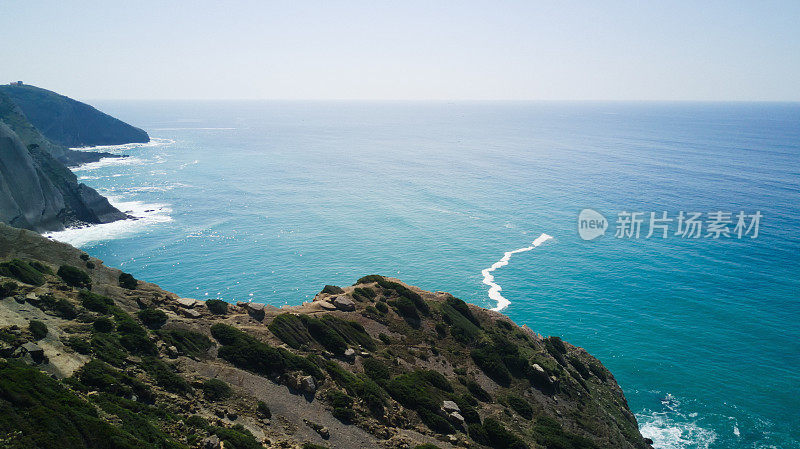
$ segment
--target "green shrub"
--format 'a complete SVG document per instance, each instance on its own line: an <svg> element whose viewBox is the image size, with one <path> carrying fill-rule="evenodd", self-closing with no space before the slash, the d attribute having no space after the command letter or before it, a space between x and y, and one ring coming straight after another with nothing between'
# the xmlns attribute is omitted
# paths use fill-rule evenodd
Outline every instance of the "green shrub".
<svg viewBox="0 0 800 449"><path fill-rule="evenodd" d="M150 341L149 335L145 329L129 315L117 307L110 308L117 325L117 332L119 335L119 343L132 354L141 355L157 355L157 350L152 341Z"/></svg>
<svg viewBox="0 0 800 449"><path fill-rule="evenodd" d="M313 340L306 327L302 319L297 315L289 313L284 313L275 317L268 327L272 333L289 346L295 349L299 349L306 345L310 344Z"/></svg>
<svg viewBox="0 0 800 449"><path fill-rule="evenodd" d="M134 277L134 276L128 273L122 272L118 278L118 282L119 286L126 289L133 290L138 287L138 281Z"/></svg>
<svg viewBox="0 0 800 449"><path fill-rule="evenodd" d="M417 309L425 315L429 315L430 312L429 307L422 297L417 293L413 291L401 284L396 282L386 280L385 278L377 281L381 287L387 290L393 290L402 298L408 298L414 306Z"/></svg>
<svg viewBox="0 0 800 449"><path fill-rule="evenodd" d="M367 407L374 413L382 413L385 405L385 395L382 388L373 381L365 376L357 376L345 370L335 362L329 361L325 362L321 362L325 368L337 384L345 388L347 392L362 399Z"/></svg>
<svg viewBox="0 0 800 449"><path fill-rule="evenodd" d="M564 431L560 424L555 419L545 416L538 418L532 430L537 443L548 448L579 449L599 449L599 446L590 439Z"/></svg>
<svg viewBox="0 0 800 449"><path fill-rule="evenodd" d="M480 328L475 324L476 320L464 302L455 298L448 298L448 300L441 308L443 320L450 325L450 331L453 338L462 343L467 344L474 342L480 334Z"/></svg>
<svg viewBox="0 0 800 449"><path fill-rule="evenodd" d="M105 333L113 331L115 327L114 323L109 318L105 317L101 317L93 322L93 328L98 332L103 332Z"/></svg>
<svg viewBox="0 0 800 449"><path fill-rule="evenodd" d="M486 418L483 423L483 427L489 442L490 447L497 449L527 449L528 447L521 439L506 429L501 422L493 418ZM555 448L556 446L546 446Z"/></svg>
<svg viewBox="0 0 800 449"><path fill-rule="evenodd" d="M360 300L370 300L374 299L377 295L374 289L367 287L358 287L354 289L353 296L355 298L360 298Z"/></svg>
<svg viewBox="0 0 800 449"><path fill-rule="evenodd" d="M436 413L427 409L416 410L420 418L430 429L439 434L450 434L455 433L455 430L448 420Z"/></svg>
<svg viewBox="0 0 800 449"><path fill-rule="evenodd" d="M321 293L326 294L343 294L344 290L341 288L337 286L333 285L325 285L321 292Z"/></svg>
<svg viewBox="0 0 800 449"><path fill-rule="evenodd" d="M529 402L522 398L513 394L509 394L506 399L509 406L516 412L521 416L526 419L532 419L533 415L533 409Z"/></svg>
<svg viewBox="0 0 800 449"><path fill-rule="evenodd" d="M375 303L375 309L379 311L380 313L385 314L388 312L388 305L384 302L380 301Z"/></svg>
<svg viewBox="0 0 800 449"><path fill-rule="evenodd" d="M153 308L148 308L138 312L137 316L142 322L146 326L151 329L157 329L163 326L167 321L167 315L161 310Z"/></svg>
<svg viewBox="0 0 800 449"><path fill-rule="evenodd" d="M607 377L605 369L597 363L592 362L588 364L589 368L592 373L593 374L601 380L605 382L607 379Z"/></svg>
<svg viewBox="0 0 800 449"><path fill-rule="evenodd" d="M581 361L577 356L570 356L568 359L570 364L573 366L584 379L588 379L591 375L590 371L586 364Z"/></svg>
<svg viewBox="0 0 800 449"><path fill-rule="evenodd" d="M415 446L414 449L440 449L439 447L429 443L421 445L419 445Z"/></svg>
<svg viewBox="0 0 800 449"><path fill-rule="evenodd" d="M97 358L105 362L118 366L122 364L128 355L127 351L120 343L118 336L114 334L104 333L94 333L90 342L92 351Z"/></svg>
<svg viewBox="0 0 800 449"><path fill-rule="evenodd" d="M205 399L214 402L226 399L232 395L232 391L229 385L224 381L217 379L208 379L203 383L202 388Z"/></svg>
<svg viewBox="0 0 800 449"><path fill-rule="evenodd" d="M212 314L221 315L226 315L228 311L228 303L224 301L217 299L211 299L206 302L206 306Z"/></svg>
<svg viewBox="0 0 800 449"><path fill-rule="evenodd" d="M93 269L95 268L95 264L93 262L89 261L85 263L85 265L87 269Z"/></svg>
<svg viewBox="0 0 800 449"><path fill-rule="evenodd" d="M62 265L56 274L69 286L91 290L92 284L91 278L89 276L86 272L78 268L68 265Z"/></svg>
<svg viewBox="0 0 800 449"><path fill-rule="evenodd" d="M334 408L339 407L351 407L353 404L353 399L345 393L335 389L329 390L326 394L326 398L328 401Z"/></svg>
<svg viewBox="0 0 800 449"><path fill-rule="evenodd" d="M85 290L79 291L79 298L83 307L92 311L103 314L108 314L110 310L110 307L114 305L113 300L107 297L96 294Z"/></svg>
<svg viewBox="0 0 800 449"><path fill-rule="evenodd" d="M211 326L211 334L223 345L218 351L218 356L240 368L262 375L282 374L288 371L300 370L318 379L322 379L322 374L318 367L305 358L293 354L281 348L275 348L231 326L219 323Z"/></svg>
<svg viewBox="0 0 800 449"><path fill-rule="evenodd" d="M262 401L258 401L256 409L257 413L262 417L267 419L271 419L272 418L272 414L270 409L266 403Z"/></svg>
<svg viewBox="0 0 800 449"><path fill-rule="evenodd" d="M358 284L364 284L382 281L385 279L381 276L379 275L369 275L361 278L356 282L356 286Z"/></svg>
<svg viewBox="0 0 800 449"><path fill-rule="evenodd" d="M48 333L47 326L43 322L35 320L31 320L29 324L29 330L35 340L39 340L44 338Z"/></svg>
<svg viewBox="0 0 800 449"><path fill-rule="evenodd" d="M488 446L491 444L488 434L484 428L480 423L472 423L468 425L468 434L470 438L477 443L481 445Z"/></svg>
<svg viewBox="0 0 800 449"><path fill-rule="evenodd" d="M16 293L17 289L17 284L11 281L8 281L0 285L0 299L12 296Z"/></svg>
<svg viewBox="0 0 800 449"><path fill-rule="evenodd" d="M421 323L421 319L416 308L411 300L405 297L397 298L399 299L387 301L388 304L394 308L401 317L410 325L415 328L419 327Z"/></svg>
<svg viewBox="0 0 800 449"><path fill-rule="evenodd" d="M95 406L65 388L62 383L53 379L36 369L26 366L20 361L12 360L0 367L0 391L3 398L0 402L0 427L6 431L12 429L18 433L18 439L10 445L9 449L37 448L44 449L74 448L102 449L106 448L125 449L137 449L145 447L171 448L178 447L166 437L145 441L110 424L99 417Z"/></svg>
<svg viewBox="0 0 800 449"><path fill-rule="evenodd" d="M173 346L181 353L193 357L199 357L205 354L213 345L210 339L204 335L193 331L178 329L166 331L162 330L157 333L159 337L163 341L169 346Z"/></svg>
<svg viewBox="0 0 800 449"><path fill-rule="evenodd" d="M90 257L88 254L84 253L79 256L81 260L85 261L89 261Z"/></svg>
<svg viewBox="0 0 800 449"><path fill-rule="evenodd" d="M38 261L33 260L35 261L28 261L28 264L33 268L43 274L50 275L54 274L52 270L52 269Z"/></svg>
<svg viewBox="0 0 800 449"><path fill-rule="evenodd" d="M386 364L379 360L374 358L368 358L362 361L365 374L373 380L379 383L388 380L391 374L389 367Z"/></svg>
<svg viewBox="0 0 800 449"><path fill-rule="evenodd" d="M468 390L474 397L482 402L488 403L492 403L492 398L490 394L485 390L473 379L469 379L466 383L466 386Z"/></svg>
<svg viewBox="0 0 800 449"><path fill-rule="evenodd" d="M310 335L326 349L337 355L342 355L348 347L346 340L331 326L327 325L327 323L320 319L304 315L302 319L307 328Z"/></svg>
<svg viewBox="0 0 800 449"><path fill-rule="evenodd" d="M472 396L465 394L466 395L455 397L454 399L457 404L460 408L462 417L464 418L466 423L473 423L480 422L480 417L476 407L478 404L476 400Z"/></svg>
<svg viewBox="0 0 800 449"><path fill-rule="evenodd" d="M210 433L216 434L224 444L225 449L263 449L263 445L259 443L249 430L245 429L240 423L230 428L218 427L214 427L210 429Z"/></svg>
<svg viewBox="0 0 800 449"><path fill-rule="evenodd" d="M380 333L378 337L384 344L389 345L393 342L392 341L391 338L387 335L383 333Z"/></svg>
<svg viewBox="0 0 800 449"><path fill-rule="evenodd" d="M136 396L139 401L150 403L153 399L152 394L149 387L127 374L110 366L102 361L96 360L92 360L79 369L76 376L79 381L78 388L86 390L95 389L107 393L125 398Z"/></svg>
<svg viewBox="0 0 800 449"><path fill-rule="evenodd" d="M486 375L499 384L503 386L508 386L511 380L511 376L507 368L500 357L496 352L487 349L479 348L471 351L470 355L476 364Z"/></svg>
<svg viewBox="0 0 800 449"><path fill-rule="evenodd" d="M193 390L187 381L176 373L177 370L174 365L168 364L153 357L147 357L143 359L141 366L159 386L170 392L178 394L187 394Z"/></svg>
<svg viewBox="0 0 800 449"><path fill-rule="evenodd" d="M45 294L40 297L40 303L39 307L45 310L52 311L58 316L67 319L73 319L77 317L77 310L71 302L63 298L56 299L52 294Z"/></svg>
<svg viewBox="0 0 800 449"><path fill-rule="evenodd" d="M13 278L27 284L39 286L44 284L44 280L43 273L27 262L17 259L12 259L11 261L0 263L0 275Z"/></svg>
<svg viewBox="0 0 800 449"><path fill-rule="evenodd" d="M91 353L91 344L85 339L78 337L73 336L69 337L66 344L79 354L87 355Z"/></svg>
<svg viewBox="0 0 800 449"><path fill-rule="evenodd" d="M192 415L185 419L184 421L187 426L198 429L204 429L202 430L208 429L209 425L208 421L204 418L198 415Z"/></svg>
<svg viewBox="0 0 800 449"><path fill-rule="evenodd" d="M347 407L337 407L332 410L332 415L337 419L343 423L347 424L351 424L355 420L357 415L355 411L351 408Z"/></svg>
<svg viewBox="0 0 800 449"><path fill-rule="evenodd" d="M466 303L462 300L451 296L446 299L446 304L463 316L476 326L480 328L480 323L471 311Z"/></svg>

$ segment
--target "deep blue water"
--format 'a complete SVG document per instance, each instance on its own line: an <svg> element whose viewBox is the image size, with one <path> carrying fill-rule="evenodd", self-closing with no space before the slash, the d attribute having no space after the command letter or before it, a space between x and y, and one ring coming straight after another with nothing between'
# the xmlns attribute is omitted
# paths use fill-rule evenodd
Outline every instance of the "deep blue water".
<svg viewBox="0 0 800 449"><path fill-rule="evenodd" d="M554 238L534 250L513 255L509 264L493 273L510 305L504 313L544 335L557 335L590 351L613 371L645 433L661 448L800 448L800 104L573 103L434 103L100 102L98 107L147 130L157 143L113 149L132 157L83 167L76 172L87 183L147 218L59 235L111 264L184 296L288 304L309 300L325 283L350 284L363 274L387 274L429 290L445 290L481 306L493 307L480 271L500 260L505 252L528 246L542 232ZM614 224L620 211L667 212L673 219L681 211L763 213L756 239L614 238ZM590 242L578 238L577 214L586 207L602 212L613 226L605 236Z"/></svg>

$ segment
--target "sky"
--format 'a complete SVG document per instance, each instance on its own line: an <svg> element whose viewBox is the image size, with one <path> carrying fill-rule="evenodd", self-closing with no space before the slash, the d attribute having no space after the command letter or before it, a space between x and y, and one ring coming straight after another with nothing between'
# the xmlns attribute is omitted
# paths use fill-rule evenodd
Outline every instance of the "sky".
<svg viewBox="0 0 800 449"><path fill-rule="evenodd" d="M248 1L68 1L0 0L0 82L22 80L79 99L289 99L428 100L553 100L800 101L800 1L502 1L436 0Z"/></svg>

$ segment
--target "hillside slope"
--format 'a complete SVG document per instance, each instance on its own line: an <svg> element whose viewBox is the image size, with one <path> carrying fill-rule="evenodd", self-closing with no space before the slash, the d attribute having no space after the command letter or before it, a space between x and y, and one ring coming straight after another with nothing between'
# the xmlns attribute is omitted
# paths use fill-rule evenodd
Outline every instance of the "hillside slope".
<svg viewBox="0 0 800 449"><path fill-rule="evenodd" d="M258 304L186 300L106 266L75 248L0 224L0 299L0 365L0 441L8 448L130 448L141 447L174 448L311 448L647 448L615 378L591 355L554 337L544 338L511 322L506 316L467 304L444 292L429 293L382 276L368 276L349 287L326 286L313 302L279 309Z"/></svg>
<svg viewBox="0 0 800 449"><path fill-rule="evenodd" d="M36 129L54 143L68 147L76 147L148 142L149 138L146 132L100 111L89 105L48 90L29 85L15 85L0 85L0 92L9 96L22 110Z"/></svg>

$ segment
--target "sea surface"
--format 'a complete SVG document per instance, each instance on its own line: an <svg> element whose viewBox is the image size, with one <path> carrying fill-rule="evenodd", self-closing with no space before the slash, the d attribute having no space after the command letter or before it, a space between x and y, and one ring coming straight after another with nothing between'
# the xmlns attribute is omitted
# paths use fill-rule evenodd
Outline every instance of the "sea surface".
<svg viewBox="0 0 800 449"><path fill-rule="evenodd" d="M522 103L288 102L94 102L102 110L148 130L154 142L106 148L130 157L104 160L75 169L80 179L141 219L58 233L53 237L75 244L109 264L189 298L258 301L280 306L310 300L326 284L349 285L363 275L375 273L396 277L425 289L447 291L482 307L501 307L512 319L545 335L556 335L593 353L615 374L644 433L659 448L800 448L800 104L756 103ZM730 236L689 238L676 237L677 221L673 221L665 239L660 229L647 239L650 212L676 220L680 212L698 212L705 227L715 212L731 213ZM577 215L590 208L607 219L607 233L591 241L579 237ZM644 212L640 236L615 237L630 212ZM740 239L734 230L738 213L761 214L757 238L752 227Z"/></svg>

